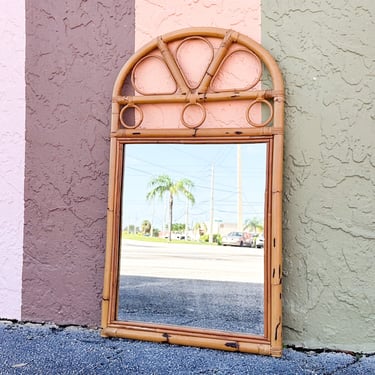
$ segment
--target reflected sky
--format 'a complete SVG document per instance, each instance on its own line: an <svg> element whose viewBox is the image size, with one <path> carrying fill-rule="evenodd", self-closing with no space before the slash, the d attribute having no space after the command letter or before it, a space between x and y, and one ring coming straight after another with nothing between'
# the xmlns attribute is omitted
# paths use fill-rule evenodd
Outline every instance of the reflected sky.
<svg viewBox="0 0 375 375"><path fill-rule="evenodd" d="M152 221L154 228L163 229L168 222L167 195L163 200L155 199L147 202L146 195L150 189L148 185L151 179L163 174L167 174L175 181L184 178L190 179L194 184L192 192L195 198L195 205L187 204L185 196L175 197L173 216L173 223L188 223L191 228L197 223L209 222L210 218L210 209L212 193L214 198L214 221L218 223L236 223L237 219L238 179L237 175L238 153L238 144L191 145L183 144L127 144L125 148L125 159L123 200L122 227L135 224L140 227L143 220ZM257 217L262 223L264 215L264 203L266 156L266 144L241 144L240 149L241 158L243 221ZM214 186L212 191L212 178L214 182Z"/></svg>

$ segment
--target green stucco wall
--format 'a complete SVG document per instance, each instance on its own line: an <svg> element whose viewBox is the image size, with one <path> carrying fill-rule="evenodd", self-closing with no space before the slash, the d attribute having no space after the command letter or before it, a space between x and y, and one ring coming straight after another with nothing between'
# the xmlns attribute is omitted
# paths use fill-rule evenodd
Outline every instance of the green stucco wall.
<svg viewBox="0 0 375 375"><path fill-rule="evenodd" d="M280 1L262 0L262 44L275 56L283 72L286 84L286 121L284 171L284 238L283 242L284 270L283 288L284 292L284 343L311 348L324 348L370 352L375 352L375 103L375 4L374 0L360 1Z"/></svg>

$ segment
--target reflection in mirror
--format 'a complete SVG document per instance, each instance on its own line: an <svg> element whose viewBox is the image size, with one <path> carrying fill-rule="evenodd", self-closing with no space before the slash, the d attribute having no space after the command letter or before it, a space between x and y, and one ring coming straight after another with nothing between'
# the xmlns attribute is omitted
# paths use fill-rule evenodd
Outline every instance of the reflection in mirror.
<svg viewBox="0 0 375 375"><path fill-rule="evenodd" d="M121 215L120 263L117 320L166 324L260 335L264 336L264 243L265 207L267 143L241 144L124 144L124 164Z"/></svg>

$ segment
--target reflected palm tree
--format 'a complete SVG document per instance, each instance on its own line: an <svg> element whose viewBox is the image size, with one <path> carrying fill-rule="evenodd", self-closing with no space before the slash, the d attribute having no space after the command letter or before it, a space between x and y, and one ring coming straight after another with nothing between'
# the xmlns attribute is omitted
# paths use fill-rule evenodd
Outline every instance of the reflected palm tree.
<svg viewBox="0 0 375 375"><path fill-rule="evenodd" d="M259 218L254 217L254 218L246 220L244 225L243 230L249 229L254 232L261 231L263 230L263 224L259 219Z"/></svg>
<svg viewBox="0 0 375 375"><path fill-rule="evenodd" d="M169 194L169 219L168 238L171 242L172 223L173 215L173 209L174 197L180 193L182 193L193 205L195 201L193 194L189 191L194 185L192 181L188 179L184 178L178 181L174 181L167 175L161 175L149 181L149 186L151 189L146 196L147 199L153 199L156 197L162 198L166 193Z"/></svg>
<svg viewBox="0 0 375 375"><path fill-rule="evenodd" d="M148 220L144 220L142 223L142 233L145 234L150 234L151 230L151 222Z"/></svg>

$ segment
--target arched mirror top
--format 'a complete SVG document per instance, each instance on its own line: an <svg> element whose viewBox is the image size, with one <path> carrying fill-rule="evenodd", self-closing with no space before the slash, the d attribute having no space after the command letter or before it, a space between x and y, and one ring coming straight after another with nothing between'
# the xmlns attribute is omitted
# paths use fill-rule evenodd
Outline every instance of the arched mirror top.
<svg viewBox="0 0 375 375"><path fill-rule="evenodd" d="M135 53L122 68L116 80L113 91L112 134L116 136L134 136L141 137L154 136L160 128L174 130L181 134L197 136L202 135L219 135L212 130L207 133L205 129L227 129L242 128L246 135L269 135L283 132L283 104L284 90L282 77L279 68L272 56L259 44L250 38L232 30L213 28L188 28L166 34L156 38ZM225 106L238 115L230 121L217 121L225 110ZM164 120L167 115L169 120L167 125ZM232 133L222 132L224 136Z"/></svg>

